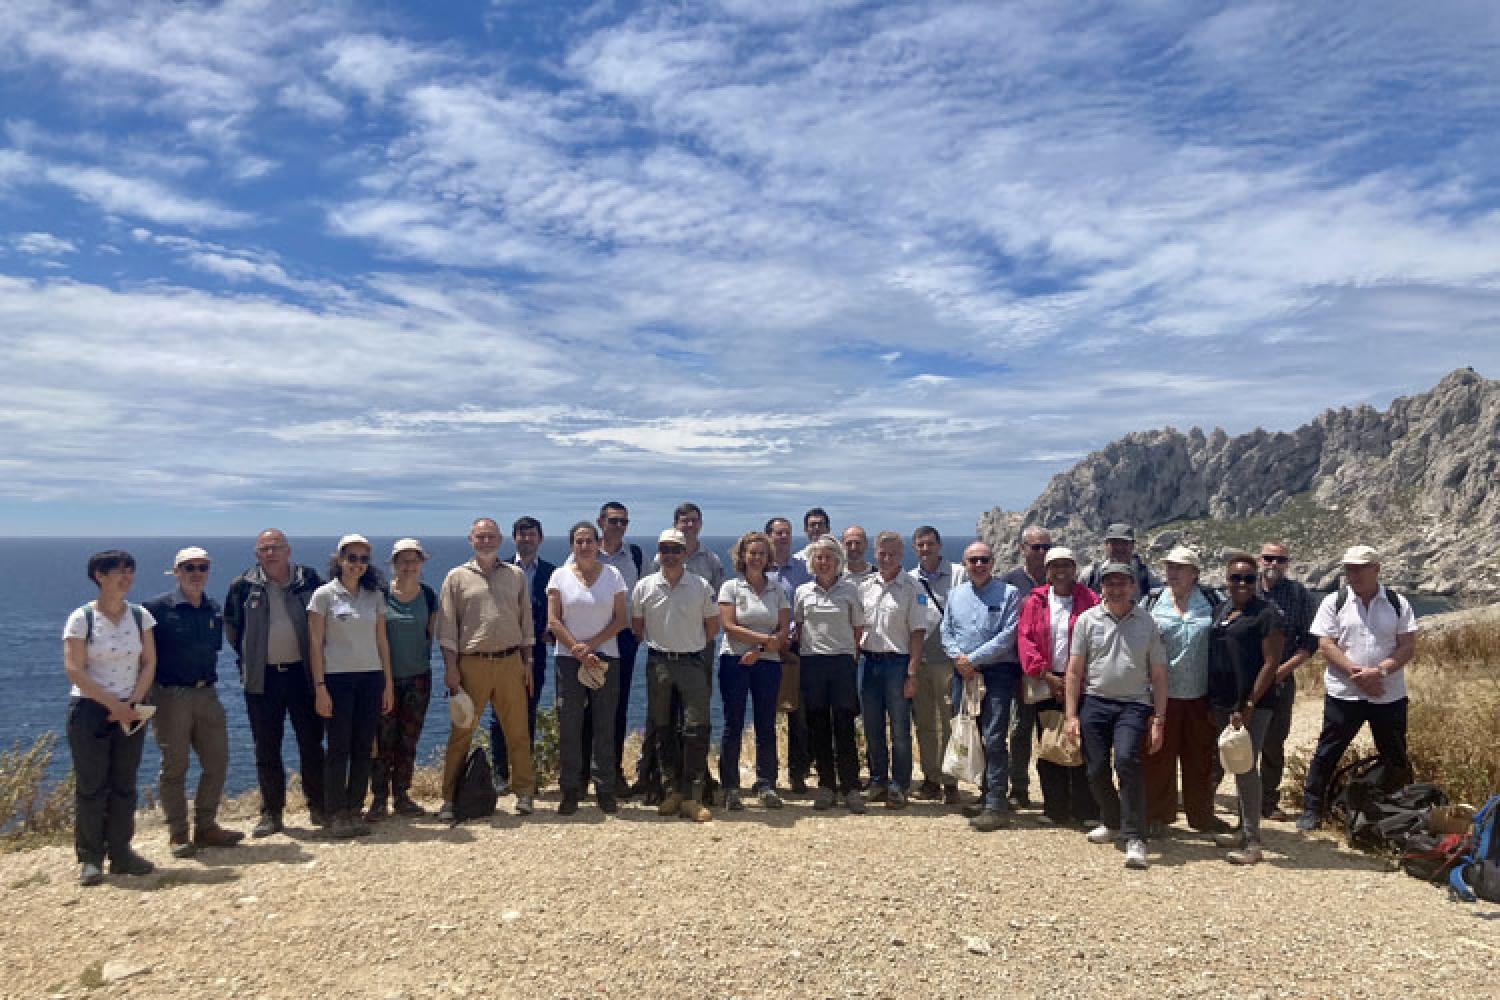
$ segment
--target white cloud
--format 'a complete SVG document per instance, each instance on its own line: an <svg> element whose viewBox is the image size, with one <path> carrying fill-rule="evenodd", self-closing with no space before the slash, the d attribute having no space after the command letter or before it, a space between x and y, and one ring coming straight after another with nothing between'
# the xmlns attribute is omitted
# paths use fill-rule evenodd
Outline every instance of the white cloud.
<svg viewBox="0 0 1500 1000"><path fill-rule="evenodd" d="M33 256L54 257L63 254L76 252L76 245L68 240L43 232L33 232L20 235L13 240L12 244L18 252Z"/></svg>
<svg viewBox="0 0 1500 1000"><path fill-rule="evenodd" d="M148 219L157 222L210 227L242 226L251 221L251 215L225 207L212 201L180 194L150 179L125 176L97 167L53 165L45 169L46 179L97 205L108 212Z"/></svg>

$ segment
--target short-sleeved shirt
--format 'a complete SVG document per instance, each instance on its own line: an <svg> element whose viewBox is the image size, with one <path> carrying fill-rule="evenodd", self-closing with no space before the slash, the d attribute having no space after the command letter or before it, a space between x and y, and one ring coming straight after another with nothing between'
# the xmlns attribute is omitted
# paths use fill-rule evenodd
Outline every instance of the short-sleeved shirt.
<svg viewBox="0 0 1500 1000"><path fill-rule="evenodd" d="M613 618L614 596L626 590L624 581L619 571L609 564L600 564L601 570L593 585L587 588L573 571L573 567L570 563L553 571L546 587L547 592L558 592L561 601L563 625L576 640L596 635L607 627ZM613 636L597 648L596 652L607 657L619 657L617 640ZM571 651L559 641L554 643L554 656L572 656Z"/></svg>
<svg viewBox="0 0 1500 1000"><path fill-rule="evenodd" d="M1074 626L1071 654L1085 656L1085 694L1117 701L1152 704L1150 668L1151 663L1166 664L1166 653L1160 632L1149 613L1135 606L1124 616L1117 618L1101 603L1080 614Z"/></svg>
<svg viewBox="0 0 1500 1000"><path fill-rule="evenodd" d="M684 559L684 568L702 578L711 585L711 592L716 594L725 579L725 572L722 561L716 553L700 545L701 546ZM659 557L653 556L653 568L659 571L660 567Z"/></svg>
<svg viewBox="0 0 1500 1000"><path fill-rule="evenodd" d="M350 673L382 670L375 629L384 625L378 620L384 615L385 601L380 591L361 588L353 594L337 579L317 588L309 602L308 612L322 615L324 620L324 674Z"/></svg>
<svg viewBox="0 0 1500 1000"><path fill-rule="evenodd" d="M1385 588L1381 587L1368 606L1351 592L1340 609L1335 610L1339 593L1329 594L1321 603L1310 631L1315 636L1332 638L1354 665L1364 667L1375 666L1395 653L1398 635L1417 632L1418 627L1409 601L1398 597L1402 611L1397 614ZM1397 671L1384 680L1382 695L1372 698L1361 691L1340 672L1328 667L1325 671L1325 691L1331 697L1342 700L1365 700L1375 704L1391 703L1406 697L1405 670Z"/></svg>
<svg viewBox="0 0 1500 1000"><path fill-rule="evenodd" d="M866 625L864 609L858 589L842 576L826 591L815 579L803 584L797 589L792 614L800 627L800 655L853 655L857 653L854 628Z"/></svg>
<svg viewBox="0 0 1500 1000"><path fill-rule="evenodd" d="M660 571L645 576L638 582L631 595L631 618L643 620L644 634L641 638L652 648L665 652L681 653L702 651L709 643L704 621L717 619L718 613L714 592L703 577L685 570L676 585L671 584Z"/></svg>
<svg viewBox="0 0 1500 1000"><path fill-rule="evenodd" d="M951 660L942 646L942 623L948 597L953 586L965 579L962 569L956 564L944 562L940 564L937 570L930 573L919 565L910 570L908 574L928 598L926 633L924 638L923 663L947 663Z"/></svg>
<svg viewBox="0 0 1500 1000"><path fill-rule="evenodd" d="M432 638L428 631L429 615L436 611L435 592L431 604L428 596L429 590L424 586L411 601L401 601L391 589L385 592L385 625L393 678L402 679L423 675L431 672L431 652Z"/></svg>
<svg viewBox="0 0 1500 1000"><path fill-rule="evenodd" d="M720 605L733 605L735 622L742 627L768 634L773 633L779 628L781 611L790 609L790 601L780 581L767 574L765 590L757 591L744 576L739 576L725 581L719 590L718 601ZM752 648L751 644L734 638L724 629L720 642L719 655L742 656ZM764 651L760 655L760 660L779 661L779 652Z"/></svg>
<svg viewBox="0 0 1500 1000"><path fill-rule="evenodd" d="M1214 609L1199 587L1193 586L1187 613L1179 613L1170 590L1163 590L1157 598L1150 612L1162 636L1166 652L1169 697L1175 699L1198 699L1208 694L1210 642Z"/></svg>
<svg viewBox="0 0 1500 1000"><path fill-rule="evenodd" d="M873 564L869 564L862 570L857 571L852 569L846 568L843 573L843 577L848 580L856 586L856 588L866 580L874 576L878 575L878 571Z"/></svg>
<svg viewBox="0 0 1500 1000"><path fill-rule="evenodd" d="M191 603L178 587L143 604L157 622L153 632L156 655L155 683L164 686L191 686L216 682L218 654L223 644L224 621L220 608L207 594L202 594L197 605Z"/></svg>
<svg viewBox="0 0 1500 1000"><path fill-rule="evenodd" d="M1231 602L1223 602L1215 615L1212 629L1213 653L1211 660L1211 699L1218 708L1236 710L1250 697L1256 679L1264 664L1262 645L1264 639L1282 628L1281 614L1274 603L1255 596L1237 615ZM1275 697L1273 684L1255 707L1269 707Z"/></svg>
<svg viewBox="0 0 1500 1000"><path fill-rule="evenodd" d="M119 622L114 622L98 609L94 601L84 607L93 607L93 635L89 636L86 610L82 606L70 614L63 631L63 638L88 639L84 673L112 695L123 700L131 695L139 678L140 658L144 646L142 632L155 627L155 620L148 609L128 604ZM132 606L141 612L141 621L138 629ZM79 697L82 693L75 684L70 690L70 696Z"/></svg>
<svg viewBox="0 0 1500 1000"><path fill-rule="evenodd" d="M922 587L905 572L899 572L888 582L877 572L859 582L859 592L864 609L867 628L862 639L862 648L868 652L909 654L912 631L926 630L928 598Z"/></svg>
<svg viewBox="0 0 1500 1000"><path fill-rule="evenodd" d="M1050 669L1053 674L1065 674L1071 645L1072 613L1075 597L1071 594L1065 597L1058 594L1049 587L1048 591L1050 646Z"/></svg>

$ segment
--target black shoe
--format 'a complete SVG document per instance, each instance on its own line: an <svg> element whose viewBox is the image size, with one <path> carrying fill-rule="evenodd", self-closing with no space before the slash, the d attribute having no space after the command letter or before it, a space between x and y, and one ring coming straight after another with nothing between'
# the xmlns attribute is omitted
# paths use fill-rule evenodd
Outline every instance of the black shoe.
<svg viewBox="0 0 1500 1000"><path fill-rule="evenodd" d="M398 791L394 797L393 810L397 815L406 816L420 816L425 815L425 810L411 799L405 792Z"/></svg>
<svg viewBox="0 0 1500 1000"><path fill-rule="evenodd" d="M965 818L975 819L981 816L985 811L981 804L970 804L962 806L961 813Z"/></svg>
<svg viewBox="0 0 1500 1000"><path fill-rule="evenodd" d="M601 811L607 814L616 814L619 810L619 806L615 795L603 792L601 792L596 795L598 805Z"/></svg>
<svg viewBox="0 0 1500 1000"><path fill-rule="evenodd" d="M959 790L957 785L947 785L943 787L942 796L942 800L945 805L955 805L959 804L961 800Z"/></svg>
<svg viewBox="0 0 1500 1000"><path fill-rule="evenodd" d="M1207 824L1192 827L1199 832L1213 834L1220 834L1232 832L1235 828L1230 824L1219 817L1215 816Z"/></svg>
<svg viewBox="0 0 1500 1000"><path fill-rule="evenodd" d="M575 814L578 810L579 806L579 794L572 792L565 792L563 796L557 811L559 815L567 816Z"/></svg>
<svg viewBox="0 0 1500 1000"><path fill-rule="evenodd" d="M938 783L924 780L910 795L911 799L919 801L940 801L943 797L943 790Z"/></svg>
<svg viewBox="0 0 1500 1000"><path fill-rule="evenodd" d="M155 867L151 862L137 854L131 852L122 857L111 860L110 865L110 873L116 875L142 876L151 874L155 871Z"/></svg>
<svg viewBox="0 0 1500 1000"><path fill-rule="evenodd" d="M1008 799L1008 804L1012 810L1029 809L1033 806L1028 794L1024 793L1012 793Z"/></svg>
<svg viewBox="0 0 1500 1000"><path fill-rule="evenodd" d="M258 821L251 831L252 838L263 838L283 831L283 824L281 816L267 812L261 814Z"/></svg>
<svg viewBox="0 0 1500 1000"><path fill-rule="evenodd" d="M627 800L633 797L633 790L622 771L617 771L615 779L615 797L619 799Z"/></svg>
<svg viewBox="0 0 1500 1000"><path fill-rule="evenodd" d="M661 787L653 786L648 788L644 791L643 798L643 804L648 807L658 806L663 802L664 796Z"/></svg>
<svg viewBox="0 0 1500 1000"><path fill-rule="evenodd" d="M799 795L805 795L808 791L808 787L804 775L791 775L789 785L791 793Z"/></svg>
<svg viewBox="0 0 1500 1000"><path fill-rule="evenodd" d="M91 887L101 885L104 880L104 874L100 865L90 862L83 862L80 867L79 880L80 887Z"/></svg>
<svg viewBox="0 0 1500 1000"><path fill-rule="evenodd" d="M992 810L984 810L975 818L971 820L970 824L972 828L979 832L992 832L1007 828L1011 825L1010 817L1003 813Z"/></svg>

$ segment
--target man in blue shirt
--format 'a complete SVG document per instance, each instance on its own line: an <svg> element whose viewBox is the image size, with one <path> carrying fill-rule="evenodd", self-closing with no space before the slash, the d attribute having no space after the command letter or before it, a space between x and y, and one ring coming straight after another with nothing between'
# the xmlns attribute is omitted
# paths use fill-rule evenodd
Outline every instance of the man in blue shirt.
<svg viewBox="0 0 1500 1000"><path fill-rule="evenodd" d="M942 644L958 675L952 700L955 708L962 703L960 683L980 675L985 687L979 724L985 757L985 778L980 809L970 823L979 832L990 832L1010 825L1010 807L1007 801L1009 762L1007 740L1012 696L1020 679L1016 642L1021 596L1018 590L993 576L994 556L990 546L977 540L965 549L963 558L968 580L952 588L942 622Z"/></svg>

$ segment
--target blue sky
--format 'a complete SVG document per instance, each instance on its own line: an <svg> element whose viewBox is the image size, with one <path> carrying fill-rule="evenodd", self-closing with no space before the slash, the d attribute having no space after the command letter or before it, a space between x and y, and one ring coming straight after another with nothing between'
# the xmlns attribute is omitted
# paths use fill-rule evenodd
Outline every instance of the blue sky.
<svg viewBox="0 0 1500 1000"><path fill-rule="evenodd" d="M964 533L988 506L1024 507L1055 473L1125 432L1159 426L1291 429L1329 405L1384 404L1465 365L1500 374L1500 10L1491 4L893 3L721 0L698 3L53 3L7 0L0 38L0 534L240 533L274 522L299 532L460 533L472 514L536 512L561 525L618 496L647 530L686 497L705 507L709 533L727 533L820 502L842 523L907 529L922 520Z"/></svg>

